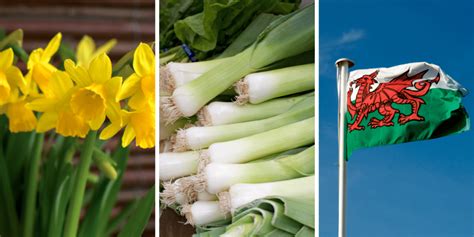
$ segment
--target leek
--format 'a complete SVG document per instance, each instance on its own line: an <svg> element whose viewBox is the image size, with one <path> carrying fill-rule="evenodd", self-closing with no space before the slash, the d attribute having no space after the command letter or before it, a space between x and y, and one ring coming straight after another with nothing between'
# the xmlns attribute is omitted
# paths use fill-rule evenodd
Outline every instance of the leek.
<svg viewBox="0 0 474 237"><path fill-rule="evenodd" d="M282 59L299 54L314 48L314 7L310 6L286 16L280 17L269 25L259 36L256 42L251 46L239 54L232 57L221 59L226 60L214 68L206 72L196 79L189 82L175 89L171 97L163 101L161 108L165 116L167 123L171 123L181 117L188 117L197 113L202 107L237 81L248 74Z"/></svg>
<svg viewBox="0 0 474 237"><path fill-rule="evenodd" d="M314 156L315 150L313 146L297 154L288 156L283 158L259 162L243 164L233 164L211 163L204 168L203 173L199 175L200 179L196 179L196 186L204 186L207 192L214 194L227 190L231 186L238 183L260 183L291 179L314 174Z"/></svg>
<svg viewBox="0 0 474 237"><path fill-rule="evenodd" d="M160 67L160 90L162 90L162 95L171 95L176 88L181 86L199 77L206 72L216 67L220 64L229 60L224 58L222 59L218 59L206 61L189 63L181 63L171 62L164 66Z"/></svg>
<svg viewBox="0 0 474 237"><path fill-rule="evenodd" d="M188 205L184 205L181 212L186 218L188 223L192 225L198 225L198 226L210 223L227 219L230 217L229 213L226 213L220 210L219 201L197 201L192 204Z"/></svg>
<svg viewBox="0 0 474 237"><path fill-rule="evenodd" d="M306 177L282 181L253 184L236 184L231 186L228 192L224 192L219 194L221 210L233 213L238 208L248 204L256 200L263 198L274 196L302 201L310 201L314 202L315 180L314 175Z"/></svg>
<svg viewBox="0 0 474 237"><path fill-rule="evenodd" d="M230 102L213 102L202 108L197 115L199 123L204 126L212 126L244 122L268 118L283 113L303 99L309 95L301 95L303 96L298 96L275 99L256 105L248 104L240 106Z"/></svg>
<svg viewBox="0 0 474 237"><path fill-rule="evenodd" d="M159 162L159 172L160 180L165 181L193 174L197 172L198 163L200 158L200 152L196 151L190 151L192 152L172 153L169 152L165 153L160 153Z"/></svg>
<svg viewBox="0 0 474 237"><path fill-rule="evenodd" d="M209 162L222 163L243 163L276 153L307 145L314 143L314 125L315 119L314 117L297 122L258 134L230 141L212 144L209 148L207 153Z"/></svg>
<svg viewBox="0 0 474 237"><path fill-rule="evenodd" d="M177 176L175 171L170 171L166 170L163 175L160 171L160 179L165 181L163 185L164 187L161 195L163 202L169 205L176 203L181 204L186 204L191 203L197 200L208 201L216 200L216 195L208 193L202 185L195 185L201 183L202 183L202 177L198 175L196 176L192 176L182 177L172 182L166 179ZM198 152L192 152L178 153L178 156L186 156L189 158L183 158L176 162L173 166L188 166L186 174L183 171L179 176L183 176L195 174L197 169L197 173L201 173L208 164L208 159L204 156L207 150L201 150L199 155L195 154ZM283 158L302 152L305 148L297 148L294 149L270 155L248 163L250 164L262 162L274 159L281 159L280 163L284 164L286 159ZM165 169L163 166L167 166L168 169L171 168L166 160L162 162L161 157L169 155L165 153L160 155L160 170ZM294 159L294 163L296 164L299 159ZM196 159L199 159L199 163L196 163ZM292 165L288 165L289 169ZM172 162L173 159L168 159ZM181 170L184 168L177 168ZM185 162L181 164L177 163Z"/></svg>
<svg viewBox="0 0 474 237"><path fill-rule="evenodd" d="M262 72L255 73L247 75L246 77L235 84L235 91L239 94L236 98L236 103L241 104L249 103L256 104L275 98L302 92L314 89L315 83L315 77L314 64L305 64L307 65L302 65Z"/></svg>
<svg viewBox="0 0 474 237"><path fill-rule="evenodd" d="M213 194L211 194L205 191L201 191L203 192L198 192L197 196L197 200L200 201L214 201L218 200L217 196Z"/></svg>
<svg viewBox="0 0 474 237"><path fill-rule="evenodd" d="M314 190L315 180L313 175L307 177L275 182L255 184L236 184L231 187L228 192L223 192L219 194L220 202L196 202L200 204L191 210L192 205L188 206L185 213L189 223L197 225L207 225L211 223L225 220L230 213L233 213L232 224L226 227L228 233L233 233L232 229L245 224L251 223L247 230L252 232L252 235L262 235L270 232L275 229L278 229L288 233L295 234L299 232L306 226L310 228L314 228L314 213L312 207L314 207ZM197 207L207 207L207 210L201 209ZM200 213L197 212L205 212L205 215Z"/></svg>
<svg viewBox="0 0 474 237"><path fill-rule="evenodd" d="M210 145L214 143L232 140L248 136L273 129L309 118L314 116L314 96L309 96L295 105L285 113L266 119L248 122L226 125L203 127L192 127L185 129L180 129L177 133L173 149L177 151L195 150L209 147Z"/></svg>

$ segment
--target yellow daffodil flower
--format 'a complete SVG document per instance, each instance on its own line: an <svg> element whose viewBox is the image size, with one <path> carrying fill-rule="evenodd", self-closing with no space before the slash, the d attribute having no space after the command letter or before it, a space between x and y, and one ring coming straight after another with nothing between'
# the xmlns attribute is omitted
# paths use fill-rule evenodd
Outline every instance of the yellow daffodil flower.
<svg viewBox="0 0 474 237"><path fill-rule="evenodd" d="M19 89L24 93L26 89L26 83L22 73L19 68L13 65L14 55L13 50L10 48L0 52L0 105L3 105L9 102L10 95Z"/></svg>
<svg viewBox="0 0 474 237"><path fill-rule="evenodd" d="M44 95L39 98L37 98L28 104L27 107L35 111L42 112L37 124L36 131L41 133L56 128L56 132L64 136L71 136L84 138L87 134L89 130L89 126L84 119L74 114L71 109L70 104L71 97L74 91L76 90L70 77L66 72L61 71L57 71L53 73L49 85L52 93L48 95Z"/></svg>
<svg viewBox="0 0 474 237"><path fill-rule="evenodd" d="M126 79L117 97L117 100L122 100L126 98L131 97L128 102L128 104L132 109L139 110L149 102L154 103L155 99L155 56L150 46L141 42L134 53L133 63L133 67L135 72Z"/></svg>
<svg viewBox="0 0 474 237"><path fill-rule="evenodd" d="M11 94L9 103L5 104L2 109L5 113L8 118L9 122L9 130L14 133L19 132L28 132L34 130L37 124L37 120L33 111L26 106L28 98L25 96L20 96L19 91L17 90Z"/></svg>
<svg viewBox="0 0 474 237"><path fill-rule="evenodd" d="M122 120L120 113L120 104L115 99L122 83L122 77L112 77L112 66L110 58L104 53L92 60L88 69L82 66L75 65L73 61L67 59L64 64L66 71L70 76L72 80L76 83L77 89L72 95L70 103L72 112L82 119L87 122L92 130L98 130L105 120L106 116L113 122L121 124Z"/></svg>
<svg viewBox="0 0 474 237"><path fill-rule="evenodd" d="M124 127L125 127L124 133L122 137L122 146L124 147L128 146L136 137L136 145L144 149L151 148L155 147L155 111L154 104L148 103L137 111L130 112L122 110L123 121L123 125L116 123L112 123L103 130L100 135L100 139L105 140L109 139L117 133Z"/></svg>
<svg viewBox="0 0 474 237"><path fill-rule="evenodd" d="M29 87L33 92L35 83L31 83L31 79L37 84L43 93L47 94L51 92L48 86L49 80L54 72L57 70L50 62L51 58L52 58L59 48L61 41L62 36L61 33L57 33L51 40L48 44L45 49L40 48L36 49L30 54L29 59L27 64L27 68L29 71L27 75L27 82L31 84Z"/></svg>
<svg viewBox="0 0 474 237"><path fill-rule="evenodd" d="M93 39L87 35L85 35L80 41L78 44L77 49L76 58L77 56L77 64L86 68L88 68L91 61L99 55L103 53L107 53L116 45L117 41L117 40L114 39L110 40L98 48L96 50L96 46L95 43Z"/></svg>

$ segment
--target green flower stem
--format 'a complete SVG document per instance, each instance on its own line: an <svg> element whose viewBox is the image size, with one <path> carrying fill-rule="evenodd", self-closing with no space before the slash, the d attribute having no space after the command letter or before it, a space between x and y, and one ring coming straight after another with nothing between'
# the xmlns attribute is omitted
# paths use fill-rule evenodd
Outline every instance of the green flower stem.
<svg viewBox="0 0 474 237"><path fill-rule="evenodd" d="M44 134L40 133L35 135L35 141L33 150L33 154L28 172L27 182L27 186L25 200L25 207L23 215L23 237L32 237L34 232L35 207L37 197L38 181L39 172L41 157L42 150L44 139Z"/></svg>
<svg viewBox="0 0 474 237"><path fill-rule="evenodd" d="M92 157L97 131L91 131L87 136L84 142L82 147L80 159L79 164L74 183L70 205L69 205L65 228L64 237L76 237L80 219L80 214L84 197L85 190L90 167L92 161Z"/></svg>

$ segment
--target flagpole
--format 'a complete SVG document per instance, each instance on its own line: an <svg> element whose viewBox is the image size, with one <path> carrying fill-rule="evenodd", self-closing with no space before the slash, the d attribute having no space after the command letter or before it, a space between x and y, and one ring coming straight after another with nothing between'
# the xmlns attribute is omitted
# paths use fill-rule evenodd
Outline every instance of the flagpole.
<svg viewBox="0 0 474 237"><path fill-rule="evenodd" d="M338 225L338 237L346 237L346 169L346 162L344 153L345 151L345 115L347 106L346 87L347 82L349 77L349 68L353 66L354 62L346 58L342 58L336 61L337 72L338 94L339 99L338 102L338 124L339 122L338 131L338 149L339 171L339 200L338 204L339 208Z"/></svg>

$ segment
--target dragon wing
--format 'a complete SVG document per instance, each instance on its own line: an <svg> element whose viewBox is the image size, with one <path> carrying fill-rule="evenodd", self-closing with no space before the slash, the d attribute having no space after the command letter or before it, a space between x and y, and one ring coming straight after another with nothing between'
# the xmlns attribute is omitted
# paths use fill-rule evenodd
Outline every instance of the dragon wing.
<svg viewBox="0 0 474 237"><path fill-rule="evenodd" d="M422 71L411 76L408 75L409 70L406 71L400 75L396 77L390 81L385 83L383 83L384 87L391 87L398 91L407 87L413 86L413 83L415 80L422 79L424 75L428 72L428 69Z"/></svg>

